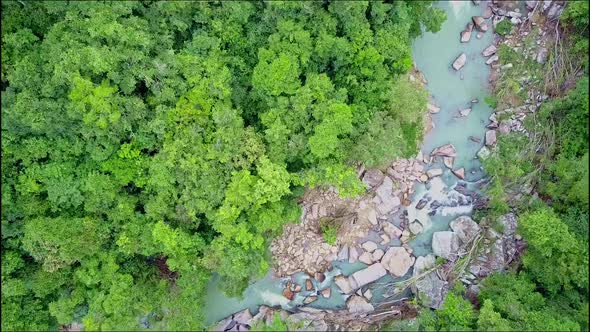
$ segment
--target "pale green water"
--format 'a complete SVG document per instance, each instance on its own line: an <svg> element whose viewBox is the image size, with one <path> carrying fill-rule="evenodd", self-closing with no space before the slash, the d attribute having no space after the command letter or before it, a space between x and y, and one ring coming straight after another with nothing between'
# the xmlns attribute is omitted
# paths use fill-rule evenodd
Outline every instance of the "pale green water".
<svg viewBox="0 0 590 332"><path fill-rule="evenodd" d="M414 60L419 70L423 72L428 81L427 87L441 111L433 116L435 127L425 140L421 151L428 155L434 148L447 143L454 144L458 155L455 161L455 168L464 167L466 171L466 180L474 181L482 177L479 162L473 157L482 145L471 142L468 136L478 136L483 140L485 126L492 111L483 101L484 97L489 94L487 87L488 67L479 53L493 41L493 35L490 30L480 39L476 38L477 31L475 29L469 43L460 43L459 34L470 20L472 16L481 15L484 7L476 7L469 1L455 1L451 2L441 2L436 5L447 12L447 19L438 34L426 33L414 42L413 49ZM255 282L246 290L242 299L227 298L217 288L216 278L208 286L205 312L207 323L212 323L248 307L255 313L258 306L263 304L291 309L299 305L307 293L303 292L290 303L281 294L286 280L273 279L269 276ZM411 242L415 255L425 255L431 252L431 240L433 232L448 229L449 222L460 214L470 214L471 209L465 208L449 208L445 210L446 215L439 213L433 216L420 216L428 219L429 227ZM348 275L366 267L361 263L350 264L341 262L334 262L335 268L317 288L322 289L328 287L332 287L332 296L328 299L320 298L310 306L318 308L337 309L345 307L345 301L332 281L335 274L340 273ZM450 65L461 52L467 53L467 64L461 69L464 79L460 80L460 73L453 70ZM382 298L384 289L380 288L378 284L395 280L391 276L387 275L372 285L374 296L372 302L379 302ZM447 190L455 184L457 180L443 165L437 165L445 170L442 186ZM413 198L413 205L428 192L432 193L435 188L428 190L425 185L419 185ZM464 118L453 118L458 110L467 107L473 108L471 114ZM301 285L305 282L302 275L296 275L294 279ZM472 99L478 99L480 103L470 104ZM488 19L488 25L491 31L491 23ZM404 277L411 275L411 271Z"/></svg>

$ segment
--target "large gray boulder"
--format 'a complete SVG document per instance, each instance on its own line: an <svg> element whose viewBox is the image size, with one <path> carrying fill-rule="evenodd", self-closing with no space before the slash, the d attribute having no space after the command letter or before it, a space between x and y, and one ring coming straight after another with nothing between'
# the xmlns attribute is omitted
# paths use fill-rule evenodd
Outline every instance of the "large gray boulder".
<svg viewBox="0 0 590 332"><path fill-rule="evenodd" d="M443 303L446 294L448 290L448 284L437 276L435 272L431 272L422 279L416 282L413 289L417 297L421 302L424 305L434 309L440 309Z"/></svg>
<svg viewBox="0 0 590 332"><path fill-rule="evenodd" d="M458 257L459 243L459 239L456 233L449 231L443 231L439 232L434 232L432 240L432 246L433 252L436 256L444 258L450 260L454 260Z"/></svg>
<svg viewBox="0 0 590 332"><path fill-rule="evenodd" d="M248 331L251 322L253 317L248 308L244 310L234 314L218 323L218 324L214 329L214 331Z"/></svg>
<svg viewBox="0 0 590 332"><path fill-rule="evenodd" d="M460 241L464 244L470 243L477 235L480 231L479 225L471 218L467 216L461 216L450 222L451 229L456 233Z"/></svg>
<svg viewBox="0 0 590 332"><path fill-rule="evenodd" d="M363 177L362 182L366 184L369 188L372 188L381 184L384 179L384 174L378 169L371 169L366 171L364 176Z"/></svg>
<svg viewBox="0 0 590 332"><path fill-rule="evenodd" d="M387 272L381 263L375 263L362 270L356 272L352 274L349 278L349 284L353 290L355 290L373 282L379 279L387 274Z"/></svg>
<svg viewBox="0 0 590 332"><path fill-rule="evenodd" d="M374 208L370 206L367 206L358 212L358 219L361 224L366 224L368 223L372 225L377 225L377 214Z"/></svg>
<svg viewBox="0 0 590 332"><path fill-rule="evenodd" d="M383 257L382 256L381 262L383 265L393 276L400 277L404 276L408 271L410 267L414 264L415 258L411 256L405 248L401 247L390 247L387 251Z"/></svg>
<svg viewBox="0 0 590 332"><path fill-rule="evenodd" d="M351 313L368 313L374 311L374 307L363 297L361 296L353 295L348 299L347 304L348 311Z"/></svg>
<svg viewBox="0 0 590 332"><path fill-rule="evenodd" d="M413 272L413 277L415 277L419 275L423 272L434 267L436 262L435 256L431 254L429 254L429 255L417 257L414 265Z"/></svg>
<svg viewBox="0 0 590 332"><path fill-rule="evenodd" d="M353 290L352 286L350 282L349 278L342 276L338 276L334 278L335 285L336 284L337 285L343 294L350 294Z"/></svg>
<svg viewBox="0 0 590 332"><path fill-rule="evenodd" d="M456 157L456 151L455 147L451 144L446 144L436 148L431 152L431 156L452 157Z"/></svg>
<svg viewBox="0 0 590 332"><path fill-rule="evenodd" d="M458 71L459 70L463 67L466 63L467 58L465 53L461 53L454 61L452 65L453 68Z"/></svg>

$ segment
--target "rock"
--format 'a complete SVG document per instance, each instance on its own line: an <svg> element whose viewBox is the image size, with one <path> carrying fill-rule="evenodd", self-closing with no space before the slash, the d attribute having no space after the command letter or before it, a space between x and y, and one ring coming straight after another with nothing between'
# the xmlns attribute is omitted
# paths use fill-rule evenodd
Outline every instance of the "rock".
<svg viewBox="0 0 590 332"><path fill-rule="evenodd" d="M313 284L311 280L309 279L307 279L306 282L306 290L309 291L313 290Z"/></svg>
<svg viewBox="0 0 590 332"><path fill-rule="evenodd" d="M429 255L417 257L414 265L413 272L413 276L415 277L419 275L423 272L434 267L436 262L435 257L434 255L430 254Z"/></svg>
<svg viewBox="0 0 590 332"><path fill-rule="evenodd" d="M428 180L428 175L424 174L422 174L421 176L420 174L419 180L422 182L427 182Z"/></svg>
<svg viewBox="0 0 590 332"><path fill-rule="evenodd" d="M350 294L353 290L353 289L350 283L349 278L347 278L343 276L338 276L334 278L335 285L336 284L344 294Z"/></svg>
<svg viewBox="0 0 590 332"><path fill-rule="evenodd" d="M488 29L487 23L486 23L484 18L481 16L473 16L472 19L475 25L475 28L480 31L482 32L486 32Z"/></svg>
<svg viewBox="0 0 590 332"><path fill-rule="evenodd" d="M371 169L367 171L366 171L364 176L363 177L362 182L366 184L369 188L372 188L381 184L385 177L383 173L378 169Z"/></svg>
<svg viewBox="0 0 590 332"><path fill-rule="evenodd" d="M446 293L448 289L448 284L440 279L434 272L433 272L428 274L422 279L417 281L415 285L417 297L423 305L435 309L440 309L444 300Z"/></svg>
<svg viewBox="0 0 590 332"><path fill-rule="evenodd" d="M383 201L377 206L377 210L381 215L385 215L391 212L392 211L401 204L400 198L396 196L392 196L389 200Z"/></svg>
<svg viewBox="0 0 590 332"><path fill-rule="evenodd" d="M498 55L495 55L491 56L491 57L487 59L485 63L488 65L489 65L497 61L498 61Z"/></svg>
<svg viewBox="0 0 590 332"><path fill-rule="evenodd" d="M435 114L440 112L440 107L437 107L436 105L429 103L427 103L427 106L428 110L431 114Z"/></svg>
<svg viewBox="0 0 590 332"><path fill-rule="evenodd" d="M300 285L296 285L293 291L294 292L296 293L301 292L302 288L302 286Z"/></svg>
<svg viewBox="0 0 590 332"><path fill-rule="evenodd" d="M350 247L349 250L349 257L348 259L349 263L354 263L358 261L358 259L359 255L357 249L354 247Z"/></svg>
<svg viewBox="0 0 590 332"><path fill-rule="evenodd" d="M383 231L392 239L399 239L402 234L402 230L399 229L399 228L392 224L388 222L383 224Z"/></svg>
<svg viewBox="0 0 590 332"><path fill-rule="evenodd" d="M461 53L455 60L452 65L453 68L457 71L459 70L465 65L467 58L465 53Z"/></svg>
<svg viewBox="0 0 590 332"><path fill-rule="evenodd" d="M546 48L542 47L538 50L535 59L539 64L544 64L548 58L549 54L548 50Z"/></svg>
<svg viewBox="0 0 590 332"><path fill-rule="evenodd" d="M459 249L459 241L458 237L454 232L448 231L443 231L439 232L434 232L432 240L432 245L433 253L437 256L453 261L457 258L457 254Z"/></svg>
<svg viewBox="0 0 590 332"><path fill-rule="evenodd" d="M400 239L402 243L404 243L408 241L410 237L411 234L409 230L405 228L401 235Z"/></svg>
<svg viewBox="0 0 590 332"><path fill-rule="evenodd" d="M359 257L359 261L365 264L370 265L373 263L372 257L371 253L367 252L363 252Z"/></svg>
<svg viewBox="0 0 590 332"><path fill-rule="evenodd" d="M326 278L325 274L320 272L316 272L314 276L317 281L321 283L322 282L326 279Z"/></svg>
<svg viewBox="0 0 590 332"><path fill-rule="evenodd" d="M452 170L452 173L458 178L462 180L465 178L465 172L464 168L460 168L458 169Z"/></svg>
<svg viewBox="0 0 590 332"><path fill-rule="evenodd" d="M526 7L530 10L534 9L537 3L537 1L535 0L529 0L525 1L525 3Z"/></svg>
<svg viewBox="0 0 590 332"><path fill-rule="evenodd" d="M344 245L338 254L337 259L343 261L349 260L348 259L349 254L349 250L348 246Z"/></svg>
<svg viewBox="0 0 590 332"><path fill-rule="evenodd" d="M325 289L320 292L323 297L325 298L329 298L331 295L331 288L327 288Z"/></svg>
<svg viewBox="0 0 590 332"><path fill-rule="evenodd" d="M453 164L455 163L455 158L451 157L443 157L443 164L448 168L453 168Z"/></svg>
<svg viewBox="0 0 590 332"><path fill-rule="evenodd" d="M477 98L476 99L472 99L471 102L473 104L480 102L479 101Z"/></svg>
<svg viewBox="0 0 590 332"><path fill-rule="evenodd" d="M246 310L234 314L227 318L221 321L218 326L213 329L215 331L248 331L250 328L250 324L252 323L253 317L249 310L250 309L244 309Z"/></svg>
<svg viewBox="0 0 590 332"><path fill-rule="evenodd" d="M465 30L460 33L460 41L461 43L465 43L469 42L470 38L471 38L472 32L471 30Z"/></svg>
<svg viewBox="0 0 590 332"><path fill-rule="evenodd" d="M409 225L409 229L411 232L411 233L415 235L419 234L423 231L423 227L419 222L415 221Z"/></svg>
<svg viewBox="0 0 590 332"><path fill-rule="evenodd" d="M482 51L482 55L485 57L488 57L496 53L497 49L495 45L492 44L487 47Z"/></svg>
<svg viewBox="0 0 590 332"><path fill-rule="evenodd" d="M360 296L356 295L354 295L349 298L347 302L347 307L349 312L352 313L368 313L374 311L374 307L369 303L368 303L366 299Z"/></svg>
<svg viewBox="0 0 590 332"><path fill-rule="evenodd" d="M381 184L376 190L377 195L378 195L384 203L387 200L391 199L392 196L393 184L392 180L389 177L385 176Z"/></svg>
<svg viewBox="0 0 590 332"><path fill-rule="evenodd" d="M367 289L363 295L366 299L370 301L372 297L372 293L370 289Z"/></svg>
<svg viewBox="0 0 590 332"><path fill-rule="evenodd" d="M360 270L354 273L349 277L351 289L354 290L358 289L379 279L387 274L387 272L384 267L382 263L375 263L362 270Z"/></svg>
<svg viewBox="0 0 590 332"><path fill-rule="evenodd" d="M316 296L309 296L305 298L303 302L305 304L309 304L316 301L319 298Z"/></svg>
<svg viewBox="0 0 590 332"><path fill-rule="evenodd" d="M360 223L369 223L373 225L377 225L377 214L374 208L370 206L368 206L358 212L358 219Z"/></svg>
<svg viewBox="0 0 590 332"><path fill-rule="evenodd" d="M552 5L547 13L547 17L552 20L555 19L560 16L563 11L563 7L553 4L553 7Z"/></svg>
<svg viewBox="0 0 590 332"><path fill-rule="evenodd" d="M381 262L385 268L394 276L401 277L405 275L413 264L415 260L407 251L404 247L390 247L382 258Z"/></svg>
<svg viewBox="0 0 590 332"><path fill-rule="evenodd" d="M505 16L518 18L522 17L522 14L520 12L514 11L509 11L505 14L507 15Z"/></svg>
<svg viewBox="0 0 590 332"><path fill-rule="evenodd" d="M283 291L283 296L289 300L293 300L295 293L288 287L286 287Z"/></svg>
<svg viewBox="0 0 590 332"><path fill-rule="evenodd" d="M493 12L491 7L487 6L484 12L483 17L484 19L488 19L492 17L493 16Z"/></svg>
<svg viewBox="0 0 590 332"><path fill-rule="evenodd" d="M362 246L363 249L368 252L372 252L378 248L377 244L376 244L372 241L367 241L363 243Z"/></svg>
<svg viewBox="0 0 590 332"><path fill-rule="evenodd" d="M473 136L469 136L469 140L470 140L476 143L481 143L481 139L479 137Z"/></svg>
<svg viewBox="0 0 590 332"><path fill-rule="evenodd" d="M420 199L416 205L416 209L419 210L423 209L427 204L429 202L429 198L427 197L422 197L424 198Z"/></svg>
<svg viewBox="0 0 590 332"><path fill-rule="evenodd" d="M509 63L507 64L503 65L499 68L503 70L504 70L513 68L513 64L511 63Z"/></svg>
<svg viewBox="0 0 590 332"><path fill-rule="evenodd" d="M443 174L443 170L440 168L432 168L434 169L429 169L427 172L428 177L432 179L433 178L437 176L441 176Z"/></svg>
<svg viewBox="0 0 590 332"><path fill-rule="evenodd" d="M480 32L476 34L476 38L479 39L481 39L483 36L484 35Z"/></svg>
<svg viewBox="0 0 590 332"><path fill-rule="evenodd" d="M482 160L483 160L487 159L490 155L491 153L487 147L485 146L483 146L477 153L477 157Z"/></svg>
<svg viewBox="0 0 590 332"><path fill-rule="evenodd" d="M467 109L463 109L459 110L459 113L460 117L465 117L469 115L471 113L472 109L470 108L465 108Z"/></svg>
<svg viewBox="0 0 590 332"><path fill-rule="evenodd" d="M496 143L496 131L494 130L487 130L485 136L485 144L488 146L494 146Z"/></svg>
<svg viewBox="0 0 590 332"><path fill-rule="evenodd" d="M455 147L451 144L446 144L444 145L436 148L431 152L431 156L441 156L456 157L456 151Z"/></svg>
<svg viewBox="0 0 590 332"><path fill-rule="evenodd" d="M467 216L461 216L450 222L450 227L456 234L461 242L464 244L470 243L476 236L480 232L480 228L478 224L473 221L474 220Z"/></svg>
<svg viewBox="0 0 590 332"><path fill-rule="evenodd" d="M372 260L375 262L380 260L384 254L383 250L382 249L378 249L374 251L372 255Z"/></svg>
<svg viewBox="0 0 590 332"><path fill-rule="evenodd" d="M381 234L380 237L382 238L382 242L381 240L380 244L385 246L386 245L391 241L390 237L389 236L385 234Z"/></svg>

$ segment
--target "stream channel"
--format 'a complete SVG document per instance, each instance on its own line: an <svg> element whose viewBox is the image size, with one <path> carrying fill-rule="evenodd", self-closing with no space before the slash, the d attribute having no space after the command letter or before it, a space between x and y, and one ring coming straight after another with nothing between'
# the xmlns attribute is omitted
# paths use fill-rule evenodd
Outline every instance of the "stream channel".
<svg viewBox="0 0 590 332"><path fill-rule="evenodd" d="M483 145L485 128L492 111L482 100L489 94L488 80L489 70L480 52L493 42L493 32L489 21L490 28L480 39L476 38L477 31L475 28L469 43L460 43L459 35L473 16L481 15L485 7L485 1L477 7L470 1L451 1L434 4L446 12L447 18L440 31L434 34L427 32L414 41L412 49L415 64L428 81L427 88L435 103L442 110L432 116L434 127L424 140L421 150L424 155L429 155L434 148L449 143L454 145L457 153L453 168L465 168L465 187L473 190L473 184L484 176L481 165L475 156L477 152ZM442 177L437 177L425 184L417 183L411 205L406 208L410 222L416 218L425 226L424 231L410 242L414 256L422 256L432 253L431 241L433 232L448 230L450 221L461 215L470 215L473 211L471 205L449 204L433 216L428 215L429 209L416 210L416 203L426 195L440 202L462 196L452 189L459 181L441 162L430 163L426 168L440 168L444 170ZM270 270L267 276L251 284L245 291L242 299L225 297L218 287L218 279L216 275L209 284L207 290L205 311L207 324L211 324L248 307L254 315L261 304L291 310L300 305L309 292L303 291L290 301L281 295L287 278L276 279L272 277ZM335 261L333 270L326 273L326 279L315 287L322 289L329 285L332 289L331 296L326 299L319 295L318 300L307 306L332 310L346 308L345 298L333 282L333 277L341 272L345 277L367 266L359 262L353 264ZM372 303L376 304L383 300L383 291L378 285L395 279L388 274L371 285L373 293ZM467 56L466 64L459 72L452 69L451 64L463 51ZM469 116L457 118L458 109L473 108ZM294 275L294 281L299 284L305 284L303 273ZM481 138L481 144L470 141L469 136ZM404 278L411 276L411 269ZM404 297L410 294L399 294ZM478 103L472 103L476 98Z"/></svg>

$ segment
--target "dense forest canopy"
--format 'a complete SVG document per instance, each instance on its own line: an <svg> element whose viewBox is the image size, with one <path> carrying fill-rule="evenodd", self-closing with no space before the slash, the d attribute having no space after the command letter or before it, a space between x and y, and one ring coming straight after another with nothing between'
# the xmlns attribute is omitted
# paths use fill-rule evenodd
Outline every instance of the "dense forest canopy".
<svg viewBox="0 0 590 332"><path fill-rule="evenodd" d="M47 330L77 320L88 329L139 329L139 318L146 318L158 329L202 329L203 289L214 271L220 275L225 293L238 296L252 278L262 274L268 269L267 244L286 222L297 221L300 212L295 200L306 187L334 185L343 197L364 192L353 165L359 162L375 167L396 157L413 155L421 138L425 94L403 75L412 68L410 42L423 28L436 32L444 19L444 13L430 7L430 1L323 1L184 2L56 1L40 2L2 1L2 330Z"/></svg>

